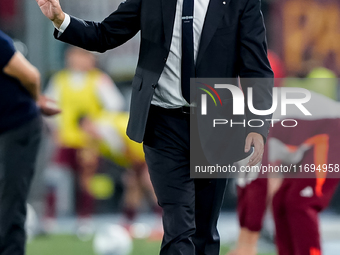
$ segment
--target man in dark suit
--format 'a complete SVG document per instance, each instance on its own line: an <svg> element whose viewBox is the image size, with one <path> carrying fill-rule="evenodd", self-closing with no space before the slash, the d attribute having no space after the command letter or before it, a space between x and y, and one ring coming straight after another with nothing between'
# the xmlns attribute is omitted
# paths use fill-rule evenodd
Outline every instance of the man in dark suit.
<svg viewBox="0 0 340 255"><path fill-rule="evenodd" d="M267 59L265 33L259 0L128 0L121 3L117 10L100 23L81 20L66 14L62 11L58 0L36 0L42 11L53 23L56 28L54 35L59 40L93 51L103 52L121 45L141 30L141 39L140 54L135 76L132 83L132 95L130 117L127 133L130 138L138 142L144 142L144 150L152 182L160 205L163 209L164 236L160 254L176 254L191 255L198 254L215 255L219 254L219 237L216 226L226 183L226 179L204 180L191 180L189 171L190 159L190 92L189 85L190 77L212 77L271 78L273 75ZM260 128L251 128L233 138L232 142L228 141L228 152L235 142L244 144L244 150L226 156L230 162L248 156L252 145L255 149L249 164L254 165L262 159L264 141L268 132L268 124ZM271 105L271 85L257 85L258 89L254 91L254 108L259 109L269 109ZM247 110L247 117L252 117Z"/></svg>

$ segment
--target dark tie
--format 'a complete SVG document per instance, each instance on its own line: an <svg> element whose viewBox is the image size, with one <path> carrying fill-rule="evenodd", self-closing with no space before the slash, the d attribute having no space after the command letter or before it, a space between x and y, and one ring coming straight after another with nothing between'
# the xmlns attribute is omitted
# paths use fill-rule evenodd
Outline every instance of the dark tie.
<svg viewBox="0 0 340 255"><path fill-rule="evenodd" d="M194 0L183 0L182 24L182 57L181 80L182 95L190 104L190 78L195 78L194 50L193 27Z"/></svg>

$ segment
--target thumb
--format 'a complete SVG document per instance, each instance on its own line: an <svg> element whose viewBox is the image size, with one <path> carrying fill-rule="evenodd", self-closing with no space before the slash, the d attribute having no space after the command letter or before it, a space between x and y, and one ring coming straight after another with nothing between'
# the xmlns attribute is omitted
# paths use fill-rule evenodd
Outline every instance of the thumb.
<svg viewBox="0 0 340 255"><path fill-rule="evenodd" d="M245 142L245 152L249 152L249 151L251 147L252 141L252 137L248 135Z"/></svg>

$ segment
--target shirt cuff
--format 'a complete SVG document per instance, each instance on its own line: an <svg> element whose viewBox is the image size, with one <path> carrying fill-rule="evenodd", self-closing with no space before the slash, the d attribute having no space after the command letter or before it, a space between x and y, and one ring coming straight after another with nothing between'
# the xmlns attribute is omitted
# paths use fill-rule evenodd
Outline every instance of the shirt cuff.
<svg viewBox="0 0 340 255"><path fill-rule="evenodd" d="M70 16L66 13L65 12L65 17L63 22L59 28L56 27L52 21L54 27L59 31L58 36L60 36L60 34L64 32L69 25L70 23Z"/></svg>

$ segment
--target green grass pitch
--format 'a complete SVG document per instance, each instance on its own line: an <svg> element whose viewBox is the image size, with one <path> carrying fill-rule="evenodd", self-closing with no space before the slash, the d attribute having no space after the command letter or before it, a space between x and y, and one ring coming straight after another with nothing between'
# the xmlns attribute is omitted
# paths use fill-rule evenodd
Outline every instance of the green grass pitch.
<svg viewBox="0 0 340 255"><path fill-rule="evenodd" d="M76 236L70 235L54 235L41 237L35 239L27 245L27 255L91 255L96 255L93 251L91 241L85 242L80 241ZM133 251L130 255L157 255L160 247L160 242L150 241L142 239L134 240L133 247ZM228 247L222 245L221 250L221 255L225 255L228 250ZM260 254L263 255L275 255L273 254Z"/></svg>

